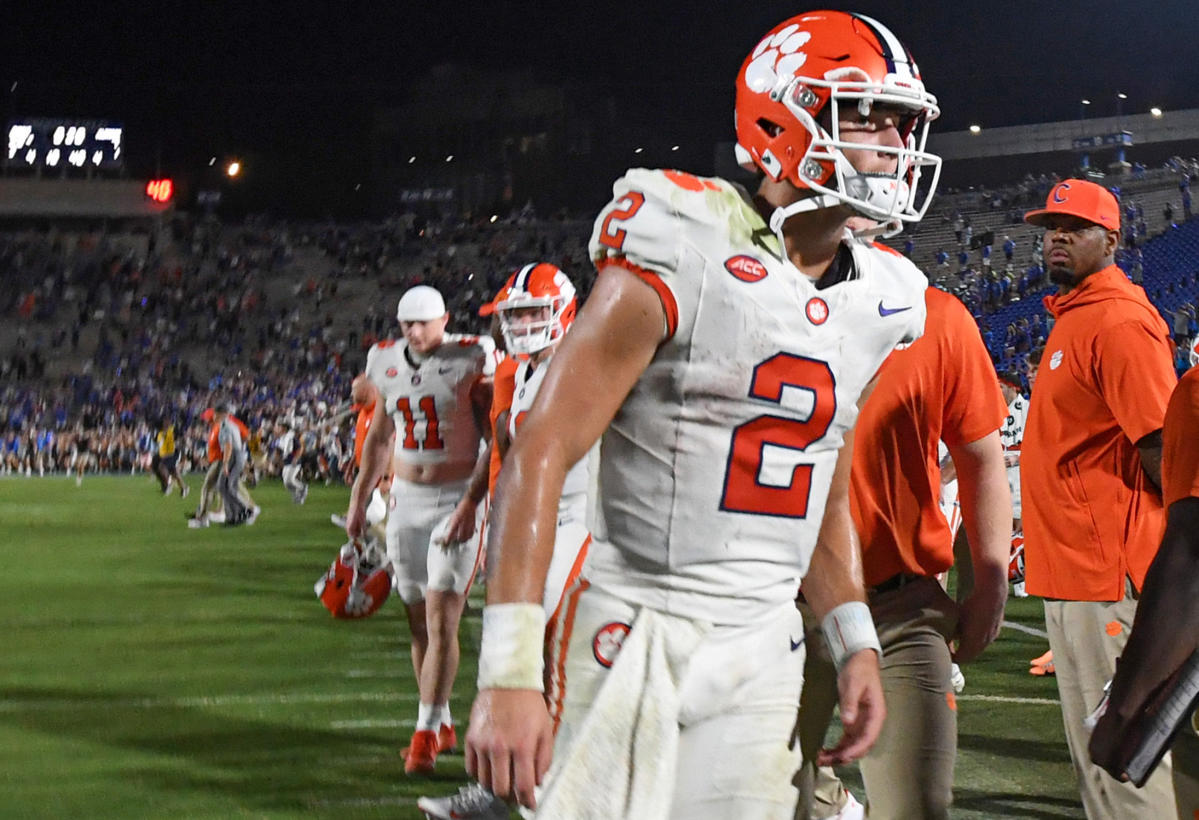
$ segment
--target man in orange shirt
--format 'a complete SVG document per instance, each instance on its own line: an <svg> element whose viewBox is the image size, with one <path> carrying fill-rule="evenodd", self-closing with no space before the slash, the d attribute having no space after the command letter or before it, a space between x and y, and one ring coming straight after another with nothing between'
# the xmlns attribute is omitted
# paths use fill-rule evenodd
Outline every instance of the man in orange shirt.
<svg viewBox="0 0 1199 820"><path fill-rule="evenodd" d="M1088 760L1085 718L1100 701L1136 613L1136 595L1157 549L1165 518L1160 493L1162 425L1167 402L1176 382L1166 326L1140 287L1131 283L1113 261L1120 237L1119 206L1113 194L1089 181L1070 179L1051 189L1045 208L1027 213L1026 221L1045 228L1044 256L1050 277L1060 288L1044 302L1056 320L1048 339L1031 402L1021 455L1027 592L1045 598L1045 612L1068 745L1088 818L1158 818L1172 816L1175 808L1167 759L1141 791L1112 779Z"/></svg>
<svg viewBox="0 0 1199 820"><path fill-rule="evenodd" d="M1199 647L1199 435L1199 367L1193 367L1181 379L1168 404L1163 429L1162 479L1167 525L1161 545L1148 573L1132 631L1111 684L1109 704L1094 729L1089 746L1091 759L1115 777L1125 777L1119 755L1123 735L1130 721L1141 713L1148 699ZM1173 778L1180 819L1199 816L1199 712L1181 729L1172 749Z"/></svg>
<svg viewBox="0 0 1199 820"><path fill-rule="evenodd" d="M361 468L362 455L366 437L375 415L379 394L377 387L362 373L355 377L351 384L351 406L347 412L356 412L354 432L354 449L351 469L355 472ZM387 514L387 495L389 491L391 476L389 470L380 480L371 495L367 510L367 524L371 527L376 527L381 525ZM346 517L335 513L330 516L332 524L344 530ZM340 413L335 419L343 417Z"/></svg>
<svg viewBox="0 0 1199 820"><path fill-rule="evenodd" d="M886 722L874 748L860 761L872 818L946 818L951 801L956 742L956 709L949 665L975 658L997 636L1006 599L1011 509L999 432L1008 412L976 323L962 304L951 295L930 287L926 292L926 334L907 349L893 353L880 368L877 384L858 419L851 479L851 512L861 540L865 585L882 648L882 682L888 706ZM798 818L847 817L848 795L826 768L811 777L837 698L836 677L816 621L801 601L809 645L800 710L800 738L804 762ZM973 558L974 586L960 606L946 595L936 577L953 565L953 533L939 505L941 477L937 441L945 441L957 470L962 514Z"/></svg>

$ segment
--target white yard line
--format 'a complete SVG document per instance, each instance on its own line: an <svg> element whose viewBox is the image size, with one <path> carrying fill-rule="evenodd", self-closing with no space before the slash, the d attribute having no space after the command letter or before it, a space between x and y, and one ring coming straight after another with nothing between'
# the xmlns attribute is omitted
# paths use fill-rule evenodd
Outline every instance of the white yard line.
<svg viewBox="0 0 1199 820"><path fill-rule="evenodd" d="M96 698L19 699L7 698L0 702L0 713L64 710L89 710L118 708L133 709L186 708L203 707L256 706L367 702L416 702L419 697L417 692L387 692L275 694L247 695L223 695L168 698L120 698L114 699Z"/></svg>
<svg viewBox="0 0 1199 820"><path fill-rule="evenodd" d="M1001 626L1028 634L1047 639L1048 635L1046 631L1033 627L1027 626L1021 623L1004 620Z"/></svg>
<svg viewBox="0 0 1199 820"><path fill-rule="evenodd" d="M956 695L956 701L968 701L1036 705L1060 705L1060 701L1056 699L1009 696L989 695L964 695Z"/></svg>
<svg viewBox="0 0 1199 820"><path fill-rule="evenodd" d="M418 722L414 719L364 719L360 720L343 720L330 722L330 727L334 729L355 729L378 728L414 728Z"/></svg>

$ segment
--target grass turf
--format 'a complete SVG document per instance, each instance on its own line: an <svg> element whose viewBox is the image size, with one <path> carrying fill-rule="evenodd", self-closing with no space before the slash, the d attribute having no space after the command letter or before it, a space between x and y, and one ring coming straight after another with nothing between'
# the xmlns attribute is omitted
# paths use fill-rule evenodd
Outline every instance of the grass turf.
<svg viewBox="0 0 1199 820"><path fill-rule="evenodd" d="M402 609L393 599L374 618L359 622L334 622L314 598L311 585L330 563L341 540L328 515L344 509L348 489L313 487L307 503L297 507L276 481L253 491L264 512L255 527L188 530L184 518L195 499L163 498L147 477L89 477L77 488L73 478L0 479L0 554L7 588L0 600L3 658L0 664L0 816L7 818L109 817L418 818L417 795L453 793L465 780L461 755L443 755L432 778L406 778L398 752L411 734L417 700ZM1044 652L1044 639L1009 628L979 662L966 668L967 688L959 700L960 738L954 817L1081 818L1061 726L1054 681L1027 675L1027 660ZM471 701L480 626L476 613L463 621L463 661L452 704L462 732ZM1042 625L1040 603L1013 599L1007 618L1034 629ZM861 798L860 782L851 768L843 775Z"/></svg>

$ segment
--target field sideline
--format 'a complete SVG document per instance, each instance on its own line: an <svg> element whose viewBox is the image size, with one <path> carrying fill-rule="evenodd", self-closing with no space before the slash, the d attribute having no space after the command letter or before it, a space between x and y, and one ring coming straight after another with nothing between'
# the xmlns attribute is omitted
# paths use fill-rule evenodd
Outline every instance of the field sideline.
<svg viewBox="0 0 1199 820"><path fill-rule="evenodd" d="M416 795L451 793L465 781L461 755L441 756L433 779L406 778L398 752L411 733L417 705L402 609L394 599L368 621L352 623L331 620L311 590L343 541L328 515L343 510L349 489L314 487L305 506L295 507L277 481L253 491L264 512L254 528L187 530L184 518L196 499L163 498L151 477L88 477L78 489L73 478L0 479L0 550L6 583L0 613L5 642L0 677L0 817L417 818ZM1082 818L1066 750L1053 680L1028 676L1027 661L1045 650L1040 601L1012 600L1006 629L980 662L966 667L967 688L959 698L960 738L954 818ZM462 736L474 683L481 599L476 591L462 631L463 663L452 705ZM861 798L860 782L848 771L845 777Z"/></svg>

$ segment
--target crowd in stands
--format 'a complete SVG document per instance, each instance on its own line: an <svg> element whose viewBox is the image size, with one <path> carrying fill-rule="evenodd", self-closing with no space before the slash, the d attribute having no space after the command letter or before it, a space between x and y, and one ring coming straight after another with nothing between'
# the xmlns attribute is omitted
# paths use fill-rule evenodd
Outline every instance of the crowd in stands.
<svg viewBox="0 0 1199 820"><path fill-rule="evenodd" d="M420 283L435 285L445 294L455 331L486 332L477 312L515 267L531 259L548 259L570 271L584 294L593 279L585 262L589 220L537 219L526 211L504 220L424 219L411 214L375 224L288 225L255 218L238 227L183 219L150 233L110 233L105 231L27 230L0 232L0 316L0 431L4 445L0 471L35 473L72 470L81 447L96 455L95 468L107 471L137 470L150 462L155 428L172 419L183 433L184 462L203 468L207 426L199 416L216 402L230 402L245 421L263 433L269 450L279 452L295 437L318 440L331 477L343 472L341 453L350 452L349 425L329 426L329 415L348 398L350 380L363 368L366 350L377 340L395 335L394 301L405 288Z"/></svg>
<svg viewBox="0 0 1199 820"><path fill-rule="evenodd" d="M453 331L486 333L477 312L515 268L531 260L549 260L570 274L584 298L595 276L585 254L591 219L539 218L527 209L504 219L432 218L409 213L375 223L284 223L259 216L237 226L184 215L157 229L138 232L57 229L0 231L0 430L3 437L3 472L71 470L82 441L96 457L97 470L134 471L149 463L155 427L169 418L184 432L184 460L202 468L207 427L199 416L216 402L230 402L276 453L295 435L319 442L332 477L343 471L339 453L351 452L347 425L330 428L329 417L348 397L349 385L374 341L397 334L393 305L400 292L415 284L431 284L445 294ZM1022 213L1040 204L1057 178L1029 176L1006 188L946 191L936 211L892 243L928 270L935 285L956 294L974 314L998 370L1024 372L1050 330L1039 298L1050 285L1041 255L1041 234L1021 224ZM1199 267L1169 268L1152 242L1166 232L1186 240L1190 182L1199 171L1199 162L1175 158L1161 170L1136 169L1121 190L1125 235L1118 262L1162 310L1181 351L1199 333L1195 305L1199 297ZM1159 223L1150 204L1164 202Z"/></svg>

